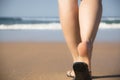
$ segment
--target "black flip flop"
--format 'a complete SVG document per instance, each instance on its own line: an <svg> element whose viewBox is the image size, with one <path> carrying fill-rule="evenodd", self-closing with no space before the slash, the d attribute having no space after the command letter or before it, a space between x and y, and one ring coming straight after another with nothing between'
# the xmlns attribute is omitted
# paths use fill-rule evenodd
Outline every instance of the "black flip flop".
<svg viewBox="0 0 120 80"><path fill-rule="evenodd" d="M77 62L73 64L73 69L75 73L75 79L73 80L92 80L92 78L88 69L88 65L86 63L82 62Z"/></svg>

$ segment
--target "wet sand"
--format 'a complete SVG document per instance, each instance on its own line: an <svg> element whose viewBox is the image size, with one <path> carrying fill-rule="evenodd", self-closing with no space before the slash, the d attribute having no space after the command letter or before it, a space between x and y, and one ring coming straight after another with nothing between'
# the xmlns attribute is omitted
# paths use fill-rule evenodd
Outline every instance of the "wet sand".
<svg viewBox="0 0 120 80"><path fill-rule="evenodd" d="M0 46L0 80L73 80L71 79L66 77L66 71L72 68L72 58L68 49L65 43L63 42L35 42L6 42L2 43L1 41ZM104 78L94 79L95 80L120 80L120 77L117 77L113 78L113 75L120 75L120 42L109 43L101 42L96 42L94 45L93 55L92 60L92 71L94 76L101 76L106 77L108 78ZM111 75L112 75L112 77L108 77Z"/></svg>

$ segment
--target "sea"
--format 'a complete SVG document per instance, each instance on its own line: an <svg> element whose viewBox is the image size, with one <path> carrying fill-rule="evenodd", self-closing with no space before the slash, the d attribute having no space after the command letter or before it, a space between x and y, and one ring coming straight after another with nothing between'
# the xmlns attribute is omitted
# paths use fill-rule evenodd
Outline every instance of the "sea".
<svg viewBox="0 0 120 80"><path fill-rule="evenodd" d="M22 41L27 42L27 41L38 42L44 41L44 42L48 41L59 42L65 42L64 35L63 35L59 19L59 17L0 17L0 42L18 42ZM120 17L118 16L111 16L107 17L102 17L99 27L96 39L96 41L117 42L115 41L120 42Z"/></svg>

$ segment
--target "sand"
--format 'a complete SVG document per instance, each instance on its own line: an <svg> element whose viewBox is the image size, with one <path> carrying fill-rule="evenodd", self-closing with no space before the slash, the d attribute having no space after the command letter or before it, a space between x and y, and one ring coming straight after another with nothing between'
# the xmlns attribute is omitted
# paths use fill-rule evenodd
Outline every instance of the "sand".
<svg viewBox="0 0 120 80"><path fill-rule="evenodd" d="M0 80L72 80L71 78L67 78L66 75L66 71L70 69L72 69L72 58L68 49L65 43L63 42L22 42L6 42L2 43L1 41L0 46ZM94 76L106 76L107 78L100 78L96 80L119 80L120 80L120 77L109 77L111 75L120 75L120 42L113 43L106 42L108 43L102 42L96 42L94 45L93 55L92 60L92 71ZM107 76L105 75L108 75L108 77ZM93 79L95 80L97 79Z"/></svg>

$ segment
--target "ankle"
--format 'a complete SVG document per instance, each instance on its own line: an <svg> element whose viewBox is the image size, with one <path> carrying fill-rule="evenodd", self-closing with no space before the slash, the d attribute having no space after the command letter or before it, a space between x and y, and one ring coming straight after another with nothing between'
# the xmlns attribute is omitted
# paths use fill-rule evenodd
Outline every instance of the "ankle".
<svg viewBox="0 0 120 80"><path fill-rule="evenodd" d="M84 46L89 49L90 48L94 47L93 46L93 43L90 41L83 41L80 43L83 47Z"/></svg>
<svg viewBox="0 0 120 80"><path fill-rule="evenodd" d="M79 54L79 56L83 56L83 57L87 56L91 56L92 48L93 48L93 44L90 42L86 42L88 41L84 42L86 41L79 43L78 47L77 47Z"/></svg>

